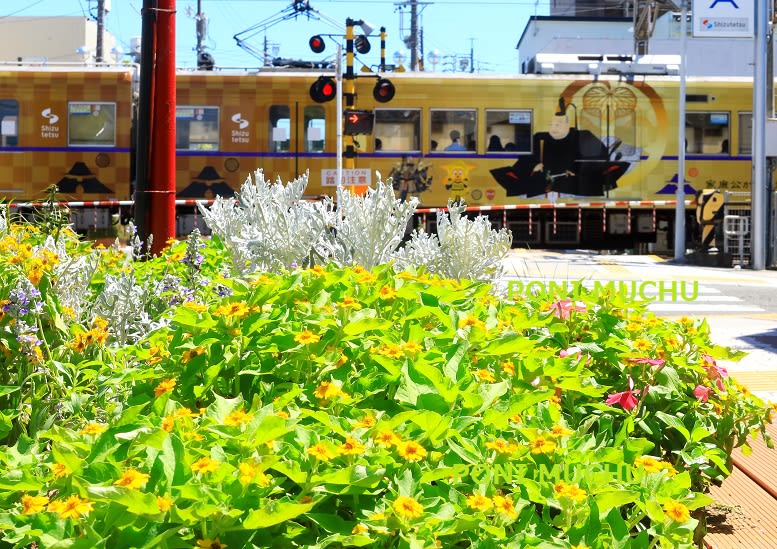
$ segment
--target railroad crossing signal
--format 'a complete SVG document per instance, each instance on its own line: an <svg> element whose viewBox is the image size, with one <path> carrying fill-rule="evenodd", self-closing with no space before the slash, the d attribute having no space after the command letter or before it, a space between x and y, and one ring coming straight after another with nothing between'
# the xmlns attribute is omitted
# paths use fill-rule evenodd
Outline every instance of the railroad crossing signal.
<svg viewBox="0 0 777 549"><path fill-rule="evenodd" d="M374 119L374 113L370 111L354 110L349 110L345 112L344 133L349 135L366 134L371 134L373 129Z"/></svg>
<svg viewBox="0 0 777 549"><path fill-rule="evenodd" d="M309 45L311 49L314 53L322 53L325 48L325 43L321 35L314 35L309 40Z"/></svg>
<svg viewBox="0 0 777 549"><path fill-rule="evenodd" d="M337 85L332 77L320 76L311 86L310 91L310 95L313 100L319 103L322 103L330 101L335 98L337 90Z"/></svg>
<svg viewBox="0 0 777 549"><path fill-rule="evenodd" d="M396 89L390 80L383 78L379 78L373 90L373 96L375 100L382 103L389 102L394 97Z"/></svg>

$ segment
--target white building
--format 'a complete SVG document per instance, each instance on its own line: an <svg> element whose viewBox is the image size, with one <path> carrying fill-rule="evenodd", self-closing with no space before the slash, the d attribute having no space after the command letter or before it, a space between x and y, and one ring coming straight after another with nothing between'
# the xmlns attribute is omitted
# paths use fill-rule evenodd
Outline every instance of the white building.
<svg viewBox="0 0 777 549"><path fill-rule="evenodd" d="M531 16L516 47L519 51L520 73L554 72L550 64L555 63L566 68L555 72L570 72L571 62L578 58L579 70L573 72L606 71L601 68L588 67L596 62L595 56L636 57L633 32L633 17ZM691 32L691 16L689 12L687 21L686 60L687 75L697 76L753 76L755 54L754 40L750 38L706 38L694 37ZM658 18L648 49L650 56L680 56L680 13L668 12Z"/></svg>
<svg viewBox="0 0 777 549"><path fill-rule="evenodd" d="M0 62L15 62L19 61L53 63L70 62L93 63L97 47L97 22L82 17L10 17L0 18L0 34L3 38L0 42ZM115 37L107 32L103 32L103 57L105 62L116 62L115 48L116 42Z"/></svg>

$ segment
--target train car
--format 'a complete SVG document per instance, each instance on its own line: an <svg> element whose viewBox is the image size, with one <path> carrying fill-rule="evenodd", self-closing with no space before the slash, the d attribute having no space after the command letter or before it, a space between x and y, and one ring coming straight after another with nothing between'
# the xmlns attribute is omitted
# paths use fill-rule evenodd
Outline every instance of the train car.
<svg viewBox="0 0 777 549"><path fill-rule="evenodd" d="M353 108L369 114L368 132L345 136L345 147L352 146L356 156L346 160L347 185L375 184L379 172L384 179L409 167L412 174L408 191L419 198L422 207L442 207L451 199L463 199L468 205L490 208L495 224L509 224L518 244L550 246L631 247L640 242L654 242L662 230L670 246L677 184L679 78L663 76L514 75L488 76L465 74L397 73L389 75L397 93L386 103L375 99L376 74L357 74ZM178 73L177 82L178 197L205 198L234 192L252 171L261 167L268 178L288 180L308 171L310 195L335 194L337 101L319 102L311 98L311 86L320 78L334 75L320 72L267 71L254 74L229 74L217 72ZM685 193L689 200L702 188L749 191L752 88L750 79L687 79ZM687 225L693 229L694 215L689 207Z"/></svg>
<svg viewBox="0 0 777 549"><path fill-rule="evenodd" d="M59 200L74 201L129 199L132 174L132 130L137 72L135 67L90 67L82 65L8 65L0 65L0 195L7 202L39 201L47 198L47 188L57 185ZM75 225L81 229L91 225L108 226L111 221L109 209L76 212Z"/></svg>
<svg viewBox="0 0 777 549"><path fill-rule="evenodd" d="M685 178L678 177L679 83L678 76L610 75L492 75L413 72L387 74L396 92L390 100L374 92L380 76L363 72L341 86L354 85L353 108L363 113L357 128L345 124L344 148L354 152L345 159L346 186L364 186L392 176L398 193L417 196L422 208L444 207L450 199L463 199L469 206L483 209L496 225L510 227L516 245L551 247L628 248L653 241L671 247L675 192L682 179L688 200L703 188L749 192L751 175L752 89L751 79L686 79ZM232 195L255 169L263 169L267 178L286 180L309 173L308 195L334 195L338 145L336 99L325 101L311 89L323 78L334 78L332 71L264 70L257 71L179 71L177 75L176 150L176 191L178 200L195 200ZM133 139L137 75L135 66L9 66L0 66L0 195L9 201L40 200L50 185L57 184L62 200L129 200L133 169ZM200 221L193 206L179 206L178 233L187 234ZM93 208L80 213L86 226L105 226L110 210ZM686 225L689 241L696 237L694 210L689 206ZM431 223L435 216L421 212L417 218Z"/></svg>

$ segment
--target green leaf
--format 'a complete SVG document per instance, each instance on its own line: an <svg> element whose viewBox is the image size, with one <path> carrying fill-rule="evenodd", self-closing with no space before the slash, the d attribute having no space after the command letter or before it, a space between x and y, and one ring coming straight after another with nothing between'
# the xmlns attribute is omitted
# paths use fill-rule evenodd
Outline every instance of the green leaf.
<svg viewBox="0 0 777 549"><path fill-rule="evenodd" d="M270 499L264 507L249 512L243 523L243 527L247 529L256 529L269 527L295 518L313 509L316 505L318 501L313 501L306 503L299 503L281 500L275 501Z"/></svg>
<svg viewBox="0 0 777 549"><path fill-rule="evenodd" d="M97 499L113 502L126 507L129 512L138 515L158 515L160 511L154 494L139 491L122 487L114 486L89 486L87 489L88 493Z"/></svg>
<svg viewBox="0 0 777 549"><path fill-rule="evenodd" d="M350 322L344 326L343 331L347 336L353 336L363 334L366 332L373 331L383 332L387 330L391 327L391 322L388 320L376 318L363 318L354 322Z"/></svg>
<svg viewBox="0 0 777 549"><path fill-rule="evenodd" d="M601 514L608 513L612 509L620 508L639 499L639 493L631 490L613 490L596 493L594 497Z"/></svg>
<svg viewBox="0 0 777 549"><path fill-rule="evenodd" d="M681 433L687 442L691 437L690 433L683 423L678 417L670 415L666 413L661 411L656 411L656 417L657 417L668 426L674 429Z"/></svg>

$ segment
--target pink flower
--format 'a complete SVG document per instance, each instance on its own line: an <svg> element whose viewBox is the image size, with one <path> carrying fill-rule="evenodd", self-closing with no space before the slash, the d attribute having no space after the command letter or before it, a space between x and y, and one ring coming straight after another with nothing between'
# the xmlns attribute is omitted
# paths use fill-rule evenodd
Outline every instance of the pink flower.
<svg viewBox="0 0 777 549"><path fill-rule="evenodd" d="M726 391L721 378L729 376L727 370L723 367L717 365L715 358L707 354L703 354L702 358L704 362L703 366L710 380L715 381L716 385L721 391Z"/></svg>
<svg viewBox="0 0 777 549"><path fill-rule="evenodd" d="M695 397L703 402L707 402L709 398L710 393L713 392L711 388L701 385L697 385L694 389L693 393Z"/></svg>
<svg viewBox="0 0 777 549"><path fill-rule="evenodd" d="M582 352L580 348L576 346L574 346L560 351L558 356L561 358L565 358L570 356L574 356L578 358L581 356Z"/></svg>
<svg viewBox="0 0 777 549"><path fill-rule="evenodd" d="M653 366L663 366L665 362L663 359L653 359L645 357L639 357L637 358L628 358L627 361L634 364L647 364Z"/></svg>
<svg viewBox="0 0 777 549"><path fill-rule="evenodd" d="M634 385L632 377L628 375L628 384L629 390L623 392L607 395L606 404L611 405L615 405L617 404L624 408L624 410L629 411L636 407L639 402L635 396L640 394L640 390L634 390Z"/></svg>
<svg viewBox="0 0 777 549"><path fill-rule="evenodd" d="M584 303L578 302L574 302L568 298L563 300L559 300L552 304L551 308L553 315L564 320L569 318L571 312L586 312L586 307Z"/></svg>

